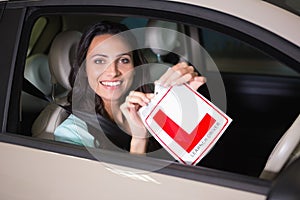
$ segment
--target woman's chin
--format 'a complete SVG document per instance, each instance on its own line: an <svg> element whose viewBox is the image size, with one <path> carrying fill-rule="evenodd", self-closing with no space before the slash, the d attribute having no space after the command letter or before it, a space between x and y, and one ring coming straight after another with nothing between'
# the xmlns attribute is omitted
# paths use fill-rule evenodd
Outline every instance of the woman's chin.
<svg viewBox="0 0 300 200"><path fill-rule="evenodd" d="M99 96L104 100L110 101L114 102L123 100L124 98L124 94L122 93L112 92L108 94L102 94L104 93L100 94L98 93Z"/></svg>

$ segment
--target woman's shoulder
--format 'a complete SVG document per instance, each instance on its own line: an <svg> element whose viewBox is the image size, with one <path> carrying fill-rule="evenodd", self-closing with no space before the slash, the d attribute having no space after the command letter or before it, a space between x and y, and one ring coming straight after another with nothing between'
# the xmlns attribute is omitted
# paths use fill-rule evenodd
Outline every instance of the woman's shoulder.
<svg viewBox="0 0 300 200"><path fill-rule="evenodd" d="M86 127L87 127L86 123L82 120L73 114L70 114L68 118L63 122L68 124L69 123L70 123L81 126Z"/></svg>
<svg viewBox="0 0 300 200"><path fill-rule="evenodd" d="M84 121L72 114L71 114L65 121L57 127L54 133L55 139L57 141L66 142L79 145L91 147L94 147L94 137L88 132L88 128L86 123Z"/></svg>
<svg viewBox="0 0 300 200"><path fill-rule="evenodd" d="M55 132L62 129L66 129L72 132L78 132L80 130L87 130L87 125L84 121L72 114L71 115L58 126Z"/></svg>

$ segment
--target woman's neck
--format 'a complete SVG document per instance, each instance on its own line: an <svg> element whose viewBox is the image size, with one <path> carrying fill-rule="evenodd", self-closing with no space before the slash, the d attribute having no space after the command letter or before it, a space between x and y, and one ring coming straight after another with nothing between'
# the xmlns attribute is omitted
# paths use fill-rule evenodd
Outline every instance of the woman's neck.
<svg viewBox="0 0 300 200"><path fill-rule="evenodd" d="M128 123L126 119L123 115L120 109L120 105L121 103L119 101L113 102L110 101L109 103L104 101L104 107L108 114L110 118L110 119L120 126L123 130L124 131L130 134L130 129Z"/></svg>
<svg viewBox="0 0 300 200"><path fill-rule="evenodd" d="M104 107L109 116L111 120L116 121L114 122L122 120L122 114L119 108L120 106L120 102L118 101L103 101L104 105Z"/></svg>

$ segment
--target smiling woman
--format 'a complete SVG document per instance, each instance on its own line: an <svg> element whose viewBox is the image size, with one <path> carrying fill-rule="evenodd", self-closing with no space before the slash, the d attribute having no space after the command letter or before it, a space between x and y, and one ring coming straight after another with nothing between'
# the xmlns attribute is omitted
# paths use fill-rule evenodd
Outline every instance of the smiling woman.
<svg viewBox="0 0 300 200"><path fill-rule="evenodd" d="M111 106L118 106L120 99L128 90L132 83L134 74L133 73L134 64L132 57L132 53L126 53L130 51L129 45L123 42L122 38L117 37L111 40L106 40L113 36L107 34L103 34L94 38L89 48L87 53L86 68L88 79L90 85L97 95L101 97L106 108L108 108ZM106 110L109 112L109 117L114 118L113 114L110 108Z"/></svg>
<svg viewBox="0 0 300 200"><path fill-rule="evenodd" d="M112 107L119 107L124 99L125 94L127 93L132 83L133 76L132 72L134 65L140 65L146 62L139 51L129 52L131 46L127 41L133 41L133 39L118 38L114 39L110 39L114 35L128 30L125 25L109 22L103 22L94 25L87 31L83 35L79 44L76 61L74 67L70 76L73 89L69 95L70 104L74 95L78 95L77 91L82 93L82 88L77 88L75 82L78 74L81 68L85 68L88 84L95 94L95 102L90 105L96 111L99 123L106 124L112 128L115 127L114 131L115 135L109 134L107 137L119 148L125 150L130 151L130 144L131 138L129 134L119 128L114 121L123 121L122 114L119 109L119 113L112 113ZM109 143L104 136L99 130L94 130L89 121L85 122L75 115L70 115L56 130L54 134L56 140L66 142L92 147L108 148ZM140 139L141 145L141 152L144 152L147 143L147 139ZM129 131L128 123L124 124L123 129ZM111 133L110 129L103 134ZM87 102L84 98L81 102ZM132 59L135 58L135 63ZM111 145L110 148L114 149Z"/></svg>
<svg viewBox="0 0 300 200"><path fill-rule="evenodd" d="M106 21L93 25L82 37L78 47L77 58L71 76L71 84L73 88L69 96L70 103L73 103L73 114L60 125L56 130L54 134L57 141L67 142L92 147L127 150L133 153L142 154L160 147L154 139L148 137L148 133L141 120L137 112L141 107L147 105L153 96L153 91L147 91L147 87L141 87L135 91L130 91L137 88L132 88L134 82L143 82L143 76L134 68L146 63L145 59L139 50L133 50L137 44L131 32L127 29L125 25ZM157 82L166 86L171 84L175 85L189 82L194 89L198 89L205 81L202 77L198 77L193 68L186 63L179 63L166 72ZM88 110L95 110L101 131L91 124L91 117L83 117L77 114L79 109L77 104L89 106ZM84 89L81 84L75 84L83 76L83 82L87 82L88 86ZM91 89L94 97L90 98L81 93ZM104 127L109 126L109 130L105 132ZM85 107L83 114L88 115ZM72 99L76 99L76 108ZM106 137L112 141L113 145L106 139ZM127 31L127 33L120 35L120 33ZM111 133L116 131L116 135Z"/></svg>

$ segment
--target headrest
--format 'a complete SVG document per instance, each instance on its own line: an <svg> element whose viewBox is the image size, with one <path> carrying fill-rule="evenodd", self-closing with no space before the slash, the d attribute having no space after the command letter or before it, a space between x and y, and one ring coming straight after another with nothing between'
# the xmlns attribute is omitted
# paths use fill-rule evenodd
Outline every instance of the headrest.
<svg viewBox="0 0 300 200"><path fill-rule="evenodd" d="M147 27L148 27L146 31L145 36L146 46L150 47L155 54L160 55L165 55L167 54L175 48L177 44L177 30L178 28L176 23L169 22L165 21L155 20L149 20ZM158 29L161 28L163 29ZM164 51L167 50L169 51Z"/></svg>
<svg viewBox="0 0 300 200"><path fill-rule="evenodd" d="M69 82L69 76L74 59L76 55L76 53L77 45L80 39L82 34L80 32L76 31L66 31L59 34L58 34L52 43L48 57L49 57L49 65L52 76L52 83L58 83L66 89L69 90L71 89L71 86Z"/></svg>
<svg viewBox="0 0 300 200"><path fill-rule="evenodd" d="M48 64L48 58L46 55L42 54L36 54L27 58L26 61L24 72L24 77L30 82L37 88L46 95L50 95L51 93L52 86L51 81L51 76Z"/></svg>
<svg viewBox="0 0 300 200"><path fill-rule="evenodd" d="M284 134L276 145L271 154L269 157L264 169L265 170L277 173L281 170L288 160L292 154L293 150L296 148L299 143L300 139L300 113L293 123L289 128Z"/></svg>

